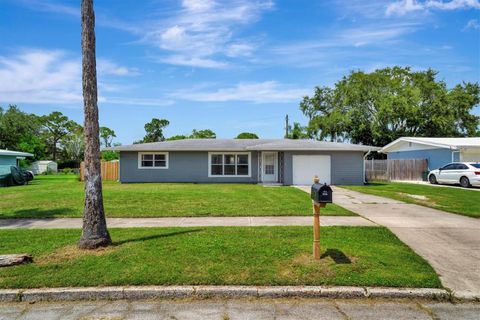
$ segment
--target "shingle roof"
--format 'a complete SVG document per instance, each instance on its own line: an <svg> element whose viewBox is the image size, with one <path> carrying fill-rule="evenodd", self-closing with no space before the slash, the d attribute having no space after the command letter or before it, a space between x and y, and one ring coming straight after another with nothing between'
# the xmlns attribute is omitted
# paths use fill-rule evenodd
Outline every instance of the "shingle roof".
<svg viewBox="0 0 480 320"><path fill-rule="evenodd" d="M421 144L441 148L453 149L466 148L480 148L480 138L472 137L448 138L442 138L420 137L403 137L398 139L383 147L379 152L390 152L395 149L396 145L402 142L409 142Z"/></svg>
<svg viewBox="0 0 480 320"><path fill-rule="evenodd" d="M258 151L351 151L374 151L381 148L370 146L309 140L273 139L186 139L180 140L128 145L109 148L107 150L122 151Z"/></svg>
<svg viewBox="0 0 480 320"><path fill-rule="evenodd" d="M14 151L10 150L0 149L0 155L9 156L26 157L33 157L33 154L24 152Z"/></svg>

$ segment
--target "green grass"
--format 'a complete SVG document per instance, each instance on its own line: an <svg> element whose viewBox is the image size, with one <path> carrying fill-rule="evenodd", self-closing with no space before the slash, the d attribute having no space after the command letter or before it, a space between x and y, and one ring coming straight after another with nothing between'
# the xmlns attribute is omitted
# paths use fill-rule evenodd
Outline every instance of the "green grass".
<svg viewBox="0 0 480 320"><path fill-rule="evenodd" d="M106 181L103 186L105 211L108 217L151 217L184 216L282 216L311 215L312 210L310 197L307 193L292 187L266 187L248 184L180 184L162 183L140 184L121 184L117 182ZM75 175L54 175L50 176L38 176L27 186L0 188L0 218L35 218L58 217L81 217L83 208L83 183L78 181ZM345 209L335 205L330 205L320 211L324 215L337 215L346 216L355 214Z"/></svg>
<svg viewBox="0 0 480 320"><path fill-rule="evenodd" d="M440 281L432 268L422 259L386 229L381 227L321 227L321 241L323 257L319 262L312 259L312 230L308 227L220 227L216 228L156 228L112 229L111 234L114 243L112 247L95 251L83 251L75 248L80 236L80 230L0 230L0 254L27 252L34 255L34 263L0 269L0 288L16 288L125 285L181 285L185 284L236 285L331 285L441 287Z"/></svg>
<svg viewBox="0 0 480 320"><path fill-rule="evenodd" d="M457 188L438 187L425 185L402 183L372 183L365 186L341 186L344 188L364 193L390 198L437 209L449 212L477 218L480 218L480 192L472 190ZM408 195L417 195L426 197L426 199L417 199Z"/></svg>

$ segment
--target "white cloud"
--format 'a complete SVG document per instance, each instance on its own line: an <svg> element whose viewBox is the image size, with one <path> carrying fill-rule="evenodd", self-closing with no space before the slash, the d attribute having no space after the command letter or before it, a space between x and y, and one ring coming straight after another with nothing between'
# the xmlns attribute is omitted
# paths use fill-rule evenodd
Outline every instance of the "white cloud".
<svg viewBox="0 0 480 320"><path fill-rule="evenodd" d="M175 65L192 66L207 68L217 68L227 66L226 58L242 57L251 55L255 47L251 40L239 38L236 34L238 29L256 21L259 17L260 13L273 7L273 2L266 0L252 1L244 0L224 1L202 0L183 0L181 8L169 19L149 24L146 28L146 33L143 40L169 53L162 59L158 59L162 62Z"/></svg>
<svg viewBox="0 0 480 320"><path fill-rule="evenodd" d="M420 11L424 9L423 5L419 4L418 4L416 0L405 0L401 1L395 2L387 6L386 13L387 17L388 16L393 14L404 15L407 13L416 11Z"/></svg>
<svg viewBox="0 0 480 320"><path fill-rule="evenodd" d="M64 104L82 104L81 58L77 57L71 57L66 52L58 50L49 50L29 49L7 56L0 56L0 103L22 103L43 104L47 103ZM99 81L99 91L111 92L120 91L121 86L108 83L109 76L119 77L123 76L134 75L138 73L137 69L120 66L110 60L99 58L97 67L99 79L104 78L108 81ZM101 96L100 101L110 99ZM146 103L138 100L138 105ZM130 99L135 103L136 99Z"/></svg>
<svg viewBox="0 0 480 320"><path fill-rule="evenodd" d="M299 67L315 67L322 66L326 68L328 72L337 68L333 63L342 59L345 61L351 60L354 56L356 61L362 54L369 55L373 51L378 53L389 47L394 43L397 45L405 35L415 32L419 28L419 24L412 22L406 22L394 23L388 22L383 24L381 28L376 24L372 24L339 30L326 31L324 35L312 40L302 41L276 45L271 48L266 55L260 62L267 64L278 64ZM345 70L354 67L350 64L346 65L342 64ZM362 47L361 51L355 48ZM337 73L341 70L336 70Z"/></svg>
<svg viewBox="0 0 480 320"><path fill-rule="evenodd" d="M169 64L183 66L197 67L208 68L223 68L227 66L226 62L219 61L211 59L205 58L188 56L184 55L171 55L173 56L162 57L158 59L158 61Z"/></svg>
<svg viewBox="0 0 480 320"><path fill-rule="evenodd" d="M109 60L99 58L101 59L97 59L97 70L99 74L103 75L126 76L135 76L140 74L138 69L136 68L130 68L123 66L118 65L115 63Z"/></svg>
<svg viewBox="0 0 480 320"><path fill-rule="evenodd" d="M172 97L180 99L201 102L216 102L239 101L244 101L256 103L286 103L297 102L304 96L310 93L311 89L309 88L297 88L281 84L275 81L264 81L266 82L240 83L232 87L222 88L214 90L179 90L172 94Z"/></svg>
<svg viewBox="0 0 480 320"><path fill-rule="evenodd" d="M465 31L469 29L478 30L480 30L480 25L477 19L470 19L462 30L463 31Z"/></svg>
<svg viewBox="0 0 480 320"><path fill-rule="evenodd" d="M46 0L16 0L21 4L31 9L36 11L47 12L70 15L76 17L80 17L80 6L76 7L66 5L53 2Z"/></svg>
<svg viewBox="0 0 480 320"><path fill-rule="evenodd" d="M52 13L58 15L66 15L74 18L78 20L81 14L80 7L80 3L76 6L71 6L48 0L15 0L14 2L30 10L41 12ZM102 11L96 10L95 14L96 16L96 25L124 31L135 34L139 34L143 31L139 26L117 19L103 13Z"/></svg>
<svg viewBox="0 0 480 320"><path fill-rule="evenodd" d="M0 102L9 103L50 103L54 102L63 103L77 103L82 101L81 86L81 65L79 59L70 59L66 58L65 53L61 51L30 50L11 57L0 56Z"/></svg>
<svg viewBox="0 0 480 320"><path fill-rule="evenodd" d="M394 15L398 15L402 16L412 12L420 11L425 12L431 9L434 10L446 10L469 9L480 9L480 4L479 0L453 0L449 1L435 0L420 1L414 0L403 0L392 3L388 5L385 12L387 16Z"/></svg>
<svg viewBox="0 0 480 320"><path fill-rule="evenodd" d="M115 104L122 105L126 105L157 106L167 106L171 105L175 103L175 101L170 99L157 99L139 98L117 97L100 97L99 100L100 103Z"/></svg>
<svg viewBox="0 0 480 320"><path fill-rule="evenodd" d="M188 10L191 11L198 11L196 12L206 11L211 9L215 6L215 2L211 0L183 0L182 2L182 6Z"/></svg>

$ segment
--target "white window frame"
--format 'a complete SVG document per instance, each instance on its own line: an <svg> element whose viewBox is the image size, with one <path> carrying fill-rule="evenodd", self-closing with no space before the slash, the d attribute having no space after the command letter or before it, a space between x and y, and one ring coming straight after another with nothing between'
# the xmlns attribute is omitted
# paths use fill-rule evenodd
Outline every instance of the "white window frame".
<svg viewBox="0 0 480 320"><path fill-rule="evenodd" d="M244 178L248 177L247 178L251 177L251 169L252 165L251 160L251 152L236 152L220 151L218 152L208 152L208 177L211 178ZM222 155L222 168L225 164L225 160L224 155L229 155L232 154L235 156L235 169L237 173L237 155L247 155L248 157L248 175L224 175L226 174L218 175L212 175L211 172L211 165L212 165L211 161L212 155Z"/></svg>
<svg viewBox="0 0 480 320"><path fill-rule="evenodd" d="M167 152L138 152L138 169L168 169L169 167L169 153ZM142 164L142 155L165 155L166 166L164 167L154 167L156 166L148 167L143 167Z"/></svg>

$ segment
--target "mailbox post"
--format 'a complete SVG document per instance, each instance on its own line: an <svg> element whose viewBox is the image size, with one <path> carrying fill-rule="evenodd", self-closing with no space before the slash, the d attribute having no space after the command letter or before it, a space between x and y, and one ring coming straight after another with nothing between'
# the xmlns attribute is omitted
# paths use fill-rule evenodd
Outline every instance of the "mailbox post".
<svg viewBox="0 0 480 320"><path fill-rule="evenodd" d="M327 203L332 203L332 189L325 183L324 185L320 184L318 176L314 176L314 183L311 188L311 197L313 205L313 213L314 217L313 232L314 239L313 240L313 251L314 259L319 260L321 255L320 252L320 208L325 207Z"/></svg>

